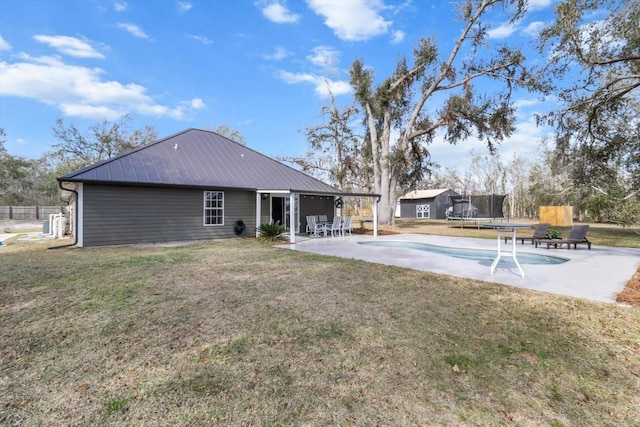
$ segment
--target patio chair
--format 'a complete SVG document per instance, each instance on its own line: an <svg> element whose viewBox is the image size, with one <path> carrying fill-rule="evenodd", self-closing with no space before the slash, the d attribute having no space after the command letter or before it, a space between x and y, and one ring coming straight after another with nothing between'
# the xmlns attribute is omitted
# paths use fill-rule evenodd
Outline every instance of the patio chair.
<svg viewBox="0 0 640 427"><path fill-rule="evenodd" d="M550 223L541 223L537 225L532 236L526 237L517 237L517 240L521 240L522 244L524 244L525 240L530 241L534 245L536 240L545 239L549 239L548 231L550 227ZM512 238L510 236L506 236L504 239L505 243Z"/></svg>
<svg viewBox="0 0 640 427"><path fill-rule="evenodd" d="M309 228L309 232L310 236L315 237L320 237L320 233L322 233L322 235L326 237L326 233L327 231L326 226L319 224L315 216L309 216L307 217L307 221Z"/></svg>
<svg viewBox="0 0 640 427"><path fill-rule="evenodd" d="M589 227L589 225L575 225L570 232L568 237L565 239L543 239L535 240L535 246L537 247L539 243L546 243L548 249L553 244L557 249L558 245L567 244L567 249L571 249L570 248L573 243L575 249L577 249L577 245L583 243L588 245L588 249L591 250L591 243L586 237Z"/></svg>
<svg viewBox="0 0 640 427"><path fill-rule="evenodd" d="M342 232L342 221L341 217L337 216L335 216L333 220L333 222L330 229L332 237L335 237L336 232L339 236Z"/></svg>
<svg viewBox="0 0 640 427"><path fill-rule="evenodd" d="M309 217L311 216L306 216L307 223L306 224L306 233L309 234L310 234L311 230L310 226L310 222ZM317 217L316 215L311 215L315 218L317 223Z"/></svg>
<svg viewBox="0 0 640 427"><path fill-rule="evenodd" d="M327 215L317 215L318 221L321 222L327 223L328 222L328 218Z"/></svg>
<svg viewBox="0 0 640 427"><path fill-rule="evenodd" d="M347 234L351 235L352 229L352 216L346 216L343 221L342 224L341 232L343 236Z"/></svg>

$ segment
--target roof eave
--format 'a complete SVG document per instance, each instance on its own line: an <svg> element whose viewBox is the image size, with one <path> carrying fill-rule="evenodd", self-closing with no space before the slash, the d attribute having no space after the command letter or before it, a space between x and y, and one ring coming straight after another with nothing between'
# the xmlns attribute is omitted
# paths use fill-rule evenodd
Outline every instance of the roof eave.
<svg viewBox="0 0 640 427"><path fill-rule="evenodd" d="M310 189L262 189L246 187L236 187L216 185L209 184L205 185L182 184L168 183L143 183L136 181L106 181L98 180L68 179L61 177L56 179L61 183L67 182L72 183L82 183L98 185L140 186L145 187L158 187L212 189L212 188L229 190L252 191L259 193L290 193L309 194L325 196L340 196L345 197L349 196L356 197L382 197L378 194L366 193L358 193L346 192L338 190L334 191L318 191Z"/></svg>

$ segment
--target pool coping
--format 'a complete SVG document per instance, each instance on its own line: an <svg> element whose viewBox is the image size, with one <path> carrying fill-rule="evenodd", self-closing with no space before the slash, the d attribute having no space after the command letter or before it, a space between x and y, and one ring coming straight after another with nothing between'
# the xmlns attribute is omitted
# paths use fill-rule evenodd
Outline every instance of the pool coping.
<svg viewBox="0 0 640 427"><path fill-rule="evenodd" d="M468 260L412 249L366 246L357 243L363 241L404 241L459 248L497 250L497 239L484 239L415 234L400 234L374 237L354 234L353 236L306 239L294 244L278 245L278 247L307 252L356 259L371 262L502 284L539 291L609 303L615 303L616 294L622 291L637 269L640 262L640 249L591 246L591 250L581 246L576 249L536 247L529 243L517 243L517 251L541 255L546 254L570 259L566 263L551 265L522 265L526 276L521 278L514 263L500 264L492 276L489 265L483 261Z"/></svg>

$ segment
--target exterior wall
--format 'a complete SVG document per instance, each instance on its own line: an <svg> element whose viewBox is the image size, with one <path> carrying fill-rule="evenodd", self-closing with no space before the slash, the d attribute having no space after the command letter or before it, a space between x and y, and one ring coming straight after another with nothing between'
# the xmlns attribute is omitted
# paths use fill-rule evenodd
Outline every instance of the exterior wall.
<svg viewBox="0 0 640 427"><path fill-rule="evenodd" d="M328 219L332 220L335 214L334 196L328 196L300 195L300 232L305 232L307 224L306 216L323 214L327 215Z"/></svg>
<svg viewBox="0 0 640 427"><path fill-rule="evenodd" d="M416 205L430 205L431 219L436 218L434 217L435 209L435 202L433 198L428 199L420 199L400 200L400 217L405 218L416 218Z"/></svg>
<svg viewBox="0 0 640 427"><path fill-rule="evenodd" d="M224 225L203 226L203 189L167 188L95 185L84 183L83 188L83 217L81 222L83 241L82 246L97 246L178 241L204 240L237 237L234 232L234 223L240 218L247 226L241 237L252 237L256 228L255 213L256 193L225 190L219 190L224 192ZM219 191L210 187L210 191Z"/></svg>

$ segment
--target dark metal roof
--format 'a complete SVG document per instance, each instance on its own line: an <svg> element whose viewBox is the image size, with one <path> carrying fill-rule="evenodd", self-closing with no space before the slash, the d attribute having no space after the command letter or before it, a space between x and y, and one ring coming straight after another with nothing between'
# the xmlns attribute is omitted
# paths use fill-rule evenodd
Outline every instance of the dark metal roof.
<svg viewBox="0 0 640 427"><path fill-rule="evenodd" d="M84 182L118 184L179 186L246 189L251 190L290 190L296 192L339 194L345 194L333 187L247 147L237 143L214 132L195 129L189 129L184 131L75 171L58 178L62 182Z"/></svg>

